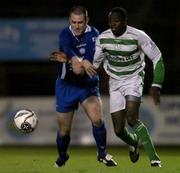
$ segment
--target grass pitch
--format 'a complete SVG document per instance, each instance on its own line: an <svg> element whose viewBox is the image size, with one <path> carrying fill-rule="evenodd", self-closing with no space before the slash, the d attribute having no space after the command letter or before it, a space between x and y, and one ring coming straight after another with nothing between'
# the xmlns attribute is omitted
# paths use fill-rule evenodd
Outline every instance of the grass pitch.
<svg viewBox="0 0 180 173"><path fill-rule="evenodd" d="M121 148L117 147L108 147L108 152L113 155L114 160L118 161L118 167L106 167L104 164L97 162L96 155L96 147L70 147L69 152L70 158L64 167L58 168L53 168L54 161L56 160L57 154L56 147L24 147L0 147L0 173L180 173L180 148L176 147L177 148L158 148L157 150L161 158L162 162L162 168L154 168L150 167L149 161L143 149L140 150L140 160L136 163L131 163L128 154L128 148L126 147Z"/></svg>

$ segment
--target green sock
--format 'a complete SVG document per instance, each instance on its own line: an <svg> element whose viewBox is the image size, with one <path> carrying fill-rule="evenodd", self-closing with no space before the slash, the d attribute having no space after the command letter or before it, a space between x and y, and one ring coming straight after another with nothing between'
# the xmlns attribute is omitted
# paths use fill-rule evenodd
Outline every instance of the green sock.
<svg viewBox="0 0 180 173"><path fill-rule="evenodd" d="M160 160L160 159L155 150L154 146L152 142L149 134L147 129L141 121L139 121L134 125L133 129L137 136L140 140L142 144L143 145L146 152L147 153L150 160L150 161L153 160Z"/></svg>
<svg viewBox="0 0 180 173"><path fill-rule="evenodd" d="M124 128L124 131L117 136L123 140L123 141L129 145L133 146L137 145L137 140L138 142L137 137L138 136L134 133L129 132L127 128Z"/></svg>

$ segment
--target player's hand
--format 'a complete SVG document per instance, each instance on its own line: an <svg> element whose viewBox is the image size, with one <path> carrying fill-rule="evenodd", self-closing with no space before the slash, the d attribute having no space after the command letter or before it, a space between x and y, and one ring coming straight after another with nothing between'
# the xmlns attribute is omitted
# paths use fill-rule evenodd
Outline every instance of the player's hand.
<svg viewBox="0 0 180 173"><path fill-rule="evenodd" d="M82 63L85 70L85 71L90 78L92 78L94 74L95 75L97 73L93 65L87 60L83 60Z"/></svg>
<svg viewBox="0 0 180 173"><path fill-rule="evenodd" d="M56 51L55 51L53 52L49 55L49 59L52 61L65 62L69 61L68 60L68 59L67 55L63 52L58 51L60 52Z"/></svg>
<svg viewBox="0 0 180 173"><path fill-rule="evenodd" d="M157 105L161 104L160 103L160 88L158 87L152 86L149 91L150 96L152 96L154 104Z"/></svg>
<svg viewBox="0 0 180 173"><path fill-rule="evenodd" d="M80 75L78 74L83 74L84 73L84 69L82 63L82 61L79 57L75 56L71 58L72 65L72 69L75 74Z"/></svg>

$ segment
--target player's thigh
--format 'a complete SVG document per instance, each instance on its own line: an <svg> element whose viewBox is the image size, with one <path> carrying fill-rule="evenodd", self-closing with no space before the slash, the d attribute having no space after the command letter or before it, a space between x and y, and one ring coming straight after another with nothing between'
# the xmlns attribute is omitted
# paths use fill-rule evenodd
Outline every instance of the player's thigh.
<svg viewBox="0 0 180 173"><path fill-rule="evenodd" d="M100 98L100 97L95 96L91 96L87 98L82 102L82 105L90 120L95 123L97 122L97 123L101 120L102 114L102 102Z"/></svg>
<svg viewBox="0 0 180 173"><path fill-rule="evenodd" d="M134 96L140 98L142 96L143 88L143 78L141 76L137 75L135 76L134 76L125 81L124 80L124 84L122 88L121 89L121 90L124 94L124 96Z"/></svg>
<svg viewBox="0 0 180 173"><path fill-rule="evenodd" d="M120 111L125 109L126 103L125 98L120 91L121 90L113 90L115 91L110 91L110 111L111 115L112 113Z"/></svg>
<svg viewBox="0 0 180 173"><path fill-rule="evenodd" d="M60 134L60 135L64 136L62 135L70 134L71 129L72 125L73 118L74 112L75 111L70 111L72 112L63 113L57 112L57 120L59 128Z"/></svg>
<svg viewBox="0 0 180 173"><path fill-rule="evenodd" d="M128 122L131 122L129 123L133 124L137 121L139 113L139 108L141 101L142 94L143 88L142 80L141 76L137 76L139 75L132 77L129 81L128 85L127 86L123 91L125 93L126 103L126 114Z"/></svg>

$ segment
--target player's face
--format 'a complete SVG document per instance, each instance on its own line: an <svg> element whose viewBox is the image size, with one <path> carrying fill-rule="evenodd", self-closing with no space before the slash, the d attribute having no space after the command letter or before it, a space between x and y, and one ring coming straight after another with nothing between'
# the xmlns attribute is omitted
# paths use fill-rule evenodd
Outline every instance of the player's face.
<svg viewBox="0 0 180 173"><path fill-rule="evenodd" d="M114 35L118 37L119 36L123 34L125 32L126 28L126 21L123 21L120 16L116 13L111 14L109 16L109 20L108 18L109 25Z"/></svg>
<svg viewBox="0 0 180 173"><path fill-rule="evenodd" d="M77 14L71 13L70 18L70 23L73 31L76 36L79 36L83 34L86 28L88 22L87 21L86 17L82 14L78 15L80 14Z"/></svg>

